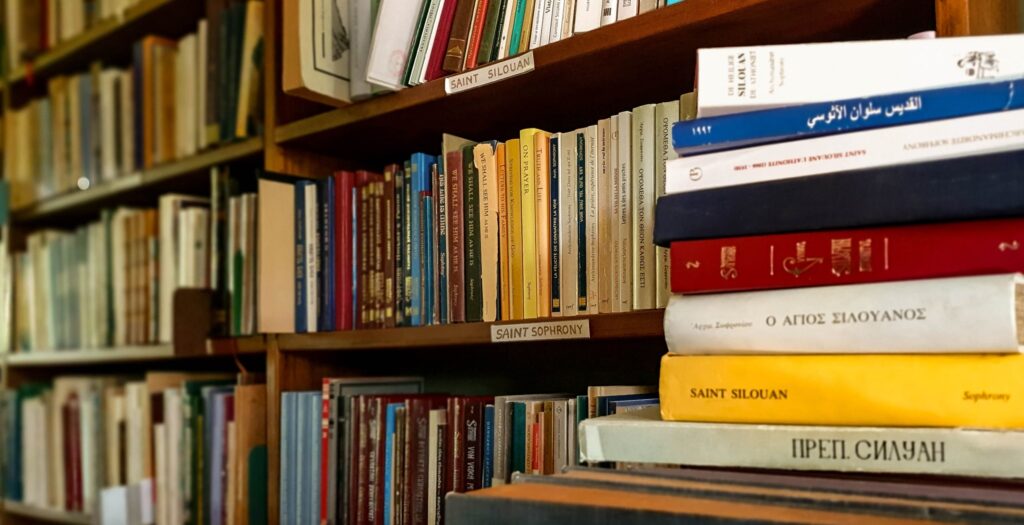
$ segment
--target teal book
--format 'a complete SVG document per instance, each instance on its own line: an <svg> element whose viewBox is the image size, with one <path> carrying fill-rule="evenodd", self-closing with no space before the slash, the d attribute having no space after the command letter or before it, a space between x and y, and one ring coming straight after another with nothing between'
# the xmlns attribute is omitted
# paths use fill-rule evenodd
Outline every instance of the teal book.
<svg viewBox="0 0 1024 525"><path fill-rule="evenodd" d="M510 436L510 473L515 472L526 472L526 434L527 430L526 419L526 404L522 401L512 401L512 420Z"/></svg>
<svg viewBox="0 0 1024 525"><path fill-rule="evenodd" d="M475 144L469 144L463 147L462 155L464 180L463 185L463 201L464 229L463 233L465 268L464 284L465 296L465 322L482 322L483 312L482 276L479 198L479 171L476 167L474 152Z"/></svg>
<svg viewBox="0 0 1024 525"><path fill-rule="evenodd" d="M512 56L519 53L521 46L520 38L522 31L523 22L526 14L527 0L516 0L516 5L510 39L508 56Z"/></svg>
<svg viewBox="0 0 1024 525"><path fill-rule="evenodd" d="M394 515L394 472L396 455L404 452L404 444L401 449L396 447L396 412L400 407L404 407L404 403L388 403L386 411L385 436L383 484L383 524L393 523Z"/></svg>

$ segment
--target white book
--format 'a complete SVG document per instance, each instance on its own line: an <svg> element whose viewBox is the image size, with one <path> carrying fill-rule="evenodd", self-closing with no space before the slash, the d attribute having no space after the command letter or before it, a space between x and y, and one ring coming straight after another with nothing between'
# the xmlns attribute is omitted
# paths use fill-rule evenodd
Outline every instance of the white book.
<svg viewBox="0 0 1024 525"><path fill-rule="evenodd" d="M444 0L425 0L427 4L423 27L417 38L410 79L410 85L418 85L426 82L426 71L430 55L433 49L436 29L442 13L440 8Z"/></svg>
<svg viewBox="0 0 1024 525"><path fill-rule="evenodd" d="M381 0L375 31L373 36L367 69L367 80L372 84L395 90L403 89L402 80L417 22L417 18L420 14L423 0Z"/></svg>
<svg viewBox="0 0 1024 525"><path fill-rule="evenodd" d="M578 0L565 0L563 19L563 24L560 37L564 39L571 37L574 33L576 8Z"/></svg>
<svg viewBox="0 0 1024 525"><path fill-rule="evenodd" d="M620 288L618 284L621 279L621 264L618 255L621 245L621 238L619 234L619 220L621 216L621 191L620 166L618 161L619 143L619 115L611 115L609 122L609 137L607 166L610 190L609 226L610 230L609 237L611 244L605 248L601 256L608 259L611 268L610 275L610 298L609 311L614 312L621 312Z"/></svg>
<svg viewBox="0 0 1024 525"><path fill-rule="evenodd" d="M634 108L632 118L632 248L633 309L639 310L656 308L656 257L653 239L653 228L656 191L655 184L655 103Z"/></svg>
<svg viewBox="0 0 1024 525"><path fill-rule="evenodd" d="M612 266L614 258L608 256L610 247L614 244L612 239L613 211L612 205L613 183L613 175L614 168L609 164L610 158L610 149L612 145L611 130L611 118L606 118L598 121L597 130L597 233L599 248L596 270L596 276L598 280L598 301L597 306L599 314L612 312L612 295L613 273Z"/></svg>
<svg viewBox="0 0 1024 525"><path fill-rule="evenodd" d="M542 5L541 12L541 18L539 22L539 34L537 47L545 45L551 42L551 30L554 5L554 0L538 0L537 3Z"/></svg>
<svg viewBox="0 0 1024 525"><path fill-rule="evenodd" d="M165 194L160 197L158 206L159 250L159 305L158 340L162 343L170 343L173 329L173 296L180 283L190 281L182 279L181 273L183 269L179 264L182 249L181 236L182 225L180 212L182 209L199 206L204 207L209 205L209 200L204 198L177 194Z"/></svg>
<svg viewBox="0 0 1024 525"><path fill-rule="evenodd" d="M589 31L600 27L601 23L602 8L604 0L576 0L574 23L574 33L580 33Z"/></svg>
<svg viewBox="0 0 1024 525"><path fill-rule="evenodd" d="M638 14L643 14L654 10L659 7L659 0L636 0L638 3Z"/></svg>
<svg viewBox="0 0 1024 525"><path fill-rule="evenodd" d="M578 267L578 242L576 185L577 180L576 167L576 132L559 133L559 246L560 278L560 304L562 317L578 315L578 295L577 291Z"/></svg>
<svg viewBox="0 0 1024 525"><path fill-rule="evenodd" d="M698 116L704 117L780 106L811 103L925 89L1024 74L1024 34L1011 35L907 40L893 40L699 49L697 78Z"/></svg>
<svg viewBox="0 0 1024 525"><path fill-rule="evenodd" d="M556 42L562 39L562 31L565 14L565 5L567 1L571 2L576 0L553 0L551 22L549 32L549 38L547 43L551 43Z"/></svg>
<svg viewBox="0 0 1024 525"><path fill-rule="evenodd" d="M906 474L927 474L995 478L1021 478L1024 474L1024 433L1017 431L998 431L945 428L857 427L662 422L656 408L588 419L580 424L579 446L584 461L645 463L761 469Z"/></svg>
<svg viewBox="0 0 1024 525"><path fill-rule="evenodd" d="M119 83L120 105L120 116L119 131L121 157L120 161L121 175L126 175L135 172L142 167L135 165L134 120L133 75L131 70L121 71L121 78ZM138 147L142 147L141 143Z"/></svg>
<svg viewBox="0 0 1024 525"><path fill-rule="evenodd" d="M603 0L601 23L602 26L609 25L617 21L618 15L619 0Z"/></svg>
<svg viewBox="0 0 1024 525"><path fill-rule="evenodd" d="M205 127L207 120L206 115L207 103L206 94L209 48L208 33L208 24L205 18L198 21L196 36L196 48L195 52L197 73L195 77L194 89L196 94L196 103L195 128L189 132L195 134L198 150L205 150L209 145L209 140Z"/></svg>
<svg viewBox="0 0 1024 525"><path fill-rule="evenodd" d="M617 20L623 20L634 17L638 14L638 4L639 0L618 0L617 16Z"/></svg>
<svg viewBox="0 0 1024 525"><path fill-rule="evenodd" d="M853 170L922 162L999 152L1024 148L1024 109L855 132L676 159L667 164L666 193L677 193L721 187L788 179Z"/></svg>
<svg viewBox="0 0 1024 525"><path fill-rule="evenodd" d="M351 16L347 0L294 0L283 4L284 35L295 37L284 39L282 89L286 92L326 103L347 103L351 101L350 81L351 75L351 58L349 32L352 26L347 19Z"/></svg>
<svg viewBox="0 0 1024 525"><path fill-rule="evenodd" d="M184 517L182 516L185 504L182 497L183 461L183 439L184 433L182 417L181 390L177 388L170 388L163 391L164 415L164 423L166 435L165 444L168 459L167 468L167 479L171 481L166 488L167 512L168 523L178 525L183 522Z"/></svg>
<svg viewBox="0 0 1024 525"><path fill-rule="evenodd" d="M540 46L542 31L544 5L547 0L536 0L533 7L533 14L531 20L532 26L530 29L529 49L535 49Z"/></svg>
<svg viewBox="0 0 1024 525"><path fill-rule="evenodd" d="M956 353L1016 353L1024 349L1024 336L1018 323L1024 314L1024 278L1019 274L993 275L709 295L673 296L665 313L665 335L670 354L782 354L916 353L927 354Z"/></svg>
<svg viewBox="0 0 1024 525"><path fill-rule="evenodd" d="M438 454L438 445L444 441L443 433L446 423L447 409L431 409L428 418L427 477L428 490L427 505L427 514L426 518L428 525L442 525L437 522L438 509L437 504L438 500L437 496L438 490L443 490L443 486L439 486L438 479L439 475L438 468L439 459Z"/></svg>
<svg viewBox="0 0 1024 525"><path fill-rule="evenodd" d="M117 157L118 147L117 141L120 140L118 123L116 122L117 114L115 103L118 92L117 87L121 74L120 70L107 69L100 72L100 81L99 92L101 179L105 181L111 181L119 175L119 164L121 160Z"/></svg>
<svg viewBox="0 0 1024 525"><path fill-rule="evenodd" d="M317 321L318 317L318 305L317 268L319 264L319 247L317 209L317 185L308 183L305 187L305 269L307 330L312 333L318 331Z"/></svg>
<svg viewBox="0 0 1024 525"><path fill-rule="evenodd" d="M657 104L655 113L656 135L655 180L656 190L656 197L660 198L666 194L666 162L678 158L672 145L672 125L679 121L679 100ZM664 308L667 304L671 293L670 278L670 249L662 247L655 247L656 261L656 304L658 308Z"/></svg>
<svg viewBox="0 0 1024 525"><path fill-rule="evenodd" d="M587 314L595 314L599 312L598 258L600 252L598 222L598 148L597 125L591 125L584 129L585 135L585 159L586 211L586 251L585 255L587 270Z"/></svg>
<svg viewBox="0 0 1024 525"><path fill-rule="evenodd" d="M632 311L633 307L633 184L632 168L633 164L632 149L632 111L619 112L618 119L618 150L617 154L619 189L619 213L617 221L617 227L618 249L614 255L618 260L618 281L620 305L618 311L623 312Z"/></svg>
<svg viewBox="0 0 1024 525"><path fill-rule="evenodd" d="M509 56L510 30L514 22L517 1L508 0L500 29L500 32L497 36L499 43L498 55L497 60L501 60Z"/></svg>

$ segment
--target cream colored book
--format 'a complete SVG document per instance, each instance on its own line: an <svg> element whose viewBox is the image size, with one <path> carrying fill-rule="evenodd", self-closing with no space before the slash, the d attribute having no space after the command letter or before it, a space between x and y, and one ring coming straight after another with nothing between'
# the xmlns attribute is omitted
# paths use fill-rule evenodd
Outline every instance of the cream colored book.
<svg viewBox="0 0 1024 525"><path fill-rule="evenodd" d="M544 318L551 316L551 227L550 157L550 144L551 134L544 132L538 132L535 136L534 154L535 184L536 214L537 247L538 253L538 317Z"/></svg>
<svg viewBox="0 0 1024 525"><path fill-rule="evenodd" d="M258 116L257 111L263 101L258 98L261 94L260 85L263 79L257 58L263 55L256 53L257 46L263 46L264 2L251 0L246 3L244 36L241 59L242 60L236 104L235 126L234 137L241 138L249 136L249 121ZM341 63L339 69L346 69L344 64L350 55L348 51L346 21L340 13L348 14L347 1L328 0L331 6L334 23L341 22L340 27L331 27L335 38L327 39L331 48L331 64ZM345 40L341 39L339 33L345 33ZM193 109L191 118L195 118L196 111ZM338 10L339 2L343 7ZM318 41L318 45L327 45Z"/></svg>
<svg viewBox="0 0 1024 525"><path fill-rule="evenodd" d="M483 322L492 322L496 320L500 305L499 290L499 215L498 204L499 198L495 143L491 142L478 143L473 149L474 163L479 179L479 197L478 201L480 226L481 278L483 306Z"/></svg>
<svg viewBox="0 0 1024 525"><path fill-rule="evenodd" d="M585 195L586 201L585 217L586 223L586 254L585 252L587 271L587 310L589 314L599 313L599 272L598 255L600 251L598 225L598 151L597 124L585 128L586 155L584 160L586 185Z"/></svg>
<svg viewBox="0 0 1024 525"><path fill-rule="evenodd" d="M499 143L496 148L496 153L495 157L497 174L496 181L498 196L497 206L499 225L498 235L499 255L499 275L500 319L505 320L510 319L511 298L510 277L509 240L508 191L507 154L506 143Z"/></svg>
<svg viewBox="0 0 1024 525"><path fill-rule="evenodd" d="M524 318L524 293L522 231L523 227L521 203L523 199L521 188L522 180L520 167L522 156L519 139L513 139L506 142L506 160L507 204L509 228L508 246L510 275L509 284L511 309L508 319L517 320Z"/></svg>
<svg viewBox="0 0 1024 525"><path fill-rule="evenodd" d="M259 189L258 225L259 239L257 245L259 261L258 268L259 276L258 297L259 333L290 333L295 331L295 267L294 244L295 204L294 185L260 178L258 185Z"/></svg>
<svg viewBox="0 0 1024 525"><path fill-rule="evenodd" d="M610 131L611 119L607 118L599 121L597 127L597 217L599 250L597 265L598 295L598 313L609 313L613 311L612 300L612 293L613 273L612 266L614 258L609 256L607 247L613 246L612 233L612 197L614 190L612 180L612 171L609 166L611 141Z"/></svg>
<svg viewBox="0 0 1024 525"><path fill-rule="evenodd" d="M655 113L656 141L655 175L656 193L657 198L664 196L666 187L666 162L679 157L672 146L672 125L679 120L680 109L678 100L658 104ZM663 247L655 247L656 259L656 304L658 308L666 307L671 294L670 279L670 249Z"/></svg>
<svg viewBox="0 0 1024 525"><path fill-rule="evenodd" d="M402 82L410 48L414 37L418 17L421 12L422 0L381 0L376 26L373 36L367 71L367 80L372 84L396 90L404 88Z"/></svg>
<svg viewBox="0 0 1024 525"><path fill-rule="evenodd" d="M538 318L539 309L539 259L537 223L535 135L542 132L534 127L520 131L520 149L521 153L520 170L520 186L522 218L523 296L523 318L528 319Z"/></svg>
<svg viewBox="0 0 1024 525"><path fill-rule="evenodd" d="M633 237L632 241L633 265L633 310L639 310L656 308L656 257L653 239L653 224L654 202L656 194L655 185L655 104L648 104L633 109L632 126L632 197Z"/></svg>
<svg viewBox="0 0 1024 525"><path fill-rule="evenodd" d="M619 144L619 117L617 114L610 117L609 122L609 138L607 166L611 189L609 227L609 242L601 257L608 257L611 271L609 280L610 306L610 312L621 312L620 288L618 284L621 272L621 264L617 256L621 243L621 238L619 234L618 221L621 214L621 205L620 200L622 193L618 158Z"/></svg>
<svg viewBox="0 0 1024 525"><path fill-rule="evenodd" d="M578 242L576 184L576 146L577 132L559 133L559 221L560 303L562 317L578 315Z"/></svg>
<svg viewBox="0 0 1024 525"><path fill-rule="evenodd" d="M282 44L282 89L289 94L299 96L327 104L346 104L351 101L350 88L350 69L349 28L347 23L350 16L348 0L283 0L281 5L282 17L281 38ZM334 27L334 21L341 21L340 27ZM409 48L405 44L403 53ZM404 58L400 67L404 68ZM329 16L322 15L329 12Z"/></svg>
<svg viewBox="0 0 1024 525"><path fill-rule="evenodd" d="M620 193L619 204L619 211L616 223L616 227L618 231L619 245L615 255L618 263L618 274L615 279L619 288L619 312L627 312L633 310L633 231L632 164L633 160L632 151L632 112L626 111L618 114L618 151L617 155L619 188Z"/></svg>

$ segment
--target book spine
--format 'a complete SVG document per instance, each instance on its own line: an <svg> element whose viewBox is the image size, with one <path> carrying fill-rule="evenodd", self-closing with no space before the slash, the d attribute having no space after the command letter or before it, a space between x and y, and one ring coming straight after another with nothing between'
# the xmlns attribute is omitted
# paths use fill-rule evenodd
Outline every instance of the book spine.
<svg viewBox="0 0 1024 525"><path fill-rule="evenodd" d="M536 238L538 267L537 272L537 315L541 318L551 317L551 266L552 262L551 253L551 199L549 186L550 182L550 134L539 131L535 136L534 159L533 164L535 175L534 179L535 183Z"/></svg>
<svg viewBox="0 0 1024 525"><path fill-rule="evenodd" d="M328 491L329 483L329 463L330 453L329 424L331 416L331 380L325 377L322 381L322 396L320 424L321 429L320 458L321 466L320 470L319 505L319 520L322 525L326 525L329 521L328 501L330 495Z"/></svg>
<svg viewBox="0 0 1024 525"><path fill-rule="evenodd" d="M635 108L632 119L632 228L633 309L638 310L650 309L656 307L656 290L655 259L653 237L653 215L655 199L655 128L655 105L651 104Z"/></svg>
<svg viewBox="0 0 1024 525"><path fill-rule="evenodd" d="M825 230L911 223L938 222L986 218L1015 217L1024 213L1024 183L1018 175L1024 167L1024 151L1012 151L1004 153L837 173L822 176L667 195L658 202L654 242L665 247L672 241L806 231L810 229ZM781 209L764 203L786 202L790 205ZM844 214L836 214L835 203L843 203ZM742 217L729 210L744 209Z"/></svg>
<svg viewBox="0 0 1024 525"><path fill-rule="evenodd" d="M349 330L353 328L352 298L353 289L351 276L354 261L352 248L353 230L353 224L352 220L353 212L352 191L354 179L354 174L350 172L339 172L336 176L335 188L336 192L335 197L337 218L335 242L337 253L335 272L335 311L336 315L335 324L335 330Z"/></svg>
<svg viewBox="0 0 1024 525"><path fill-rule="evenodd" d="M470 400L466 405L465 425L463 430L465 438L464 459L464 473L460 492L468 492L482 488L482 438L483 416L483 403L478 400Z"/></svg>
<svg viewBox="0 0 1024 525"><path fill-rule="evenodd" d="M495 53L495 47L499 39L498 32L501 28L501 18L505 11L506 6L509 0L490 0L487 7L486 17L482 32L482 36L475 66L480 66L495 60L497 56Z"/></svg>
<svg viewBox="0 0 1024 525"><path fill-rule="evenodd" d="M424 249L422 254L421 283L422 288L421 295L422 306L421 315L421 321L423 325L429 325L433 323L434 313L433 288L434 274L432 249L434 242L433 235L433 199L429 182L433 168L428 165L426 174L422 175L426 180L423 185L424 189L420 196L423 216L420 223L421 229L421 242Z"/></svg>
<svg viewBox="0 0 1024 525"><path fill-rule="evenodd" d="M657 104L655 114L655 162L654 169L655 195L656 199L664 197L666 188L666 163L678 157L672 147L671 141L672 127L679 119L680 112L679 100ZM662 247L654 247L655 263L655 291L656 299L655 303L658 308L663 308L667 305L670 293L670 274L671 263L669 249ZM654 205L649 208L650 217L653 217Z"/></svg>
<svg viewBox="0 0 1024 525"><path fill-rule="evenodd" d="M479 209L480 189L479 172L476 166L473 143L463 147L462 155L463 167L463 187L464 219L463 240L465 265L464 280L464 322L479 322L482 318L483 305L481 276L482 278L480 235L480 213Z"/></svg>
<svg viewBox="0 0 1024 525"><path fill-rule="evenodd" d="M410 309L409 319L411 326L422 326L422 268L424 248L421 242L420 233L423 218L422 211L422 202L421 195L423 190L421 173L426 167L418 156L414 156L411 165L412 192L410 210L410 243L411 247L410 256L411 279L409 280L410 292L409 298L410 302Z"/></svg>
<svg viewBox="0 0 1024 525"><path fill-rule="evenodd" d="M482 44L482 39L484 35L484 28L488 15L489 0L476 0L475 12L473 17L471 29L469 33L470 36L463 66L463 70L473 69L477 64Z"/></svg>
<svg viewBox="0 0 1024 525"><path fill-rule="evenodd" d="M587 299L588 313L593 314L599 313L599 290L598 273L599 269L598 258L599 246L598 213L599 204L598 199L598 153L597 125L592 125L585 128L586 150L586 229L587 235L585 256L587 260Z"/></svg>
<svg viewBox="0 0 1024 525"><path fill-rule="evenodd" d="M354 192L357 196L356 207L357 215L355 219L355 223L358 229L358 238L356 247L357 263L357 269L355 273L356 290L355 295L355 301L357 312L356 317L357 321L356 328L364 328L369 326L369 310L368 306L369 288L368 276L370 268L369 261L370 246L369 231L370 216L369 203L369 174L365 172L360 172L359 180Z"/></svg>
<svg viewBox="0 0 1024 525"><path fill-rule="evenodd" d="M505 150L507 191L508 231L508 242L510 309L509 314L506 318L512 320L523 319L523 275L522 242L523 231L521 202L522 198L520 190L522 181L520 173L520 167L521 155L519 138L507 141Z"/></svg>
<svg viewBox="0 0 1024 525"><path fill-rule="evenodd" d="M513 20L509 31L508 48L505 54L505 57L516 55L523 50L521 42L522 30L527 9L528 0L516 0Z"/></svg>
<svg viewBox="0 0 1024 525"><path fill-rule="evenodd" d="M395 189L396 184L394 171L385 170L382 186L383 214L382 228L383 232L383 284L384 288L383 307L383 326L389 328L396 326L395 306L396 302L396 261L397 263L395 228L397 221Z"/></svg>
<svg viewBox="0 0 1024 525"><path fill-rule="evenodd" d="M605 250L613 245L612 233L613 219L613 195L614 189L613 178L614 168L609 164L610 158L610 150L613 146L611 136L611 118L600 120L597 127L597 218L598 238L600 245ZM603 313L614 312L612 288L615 281L613 268L614 258L602 253L597 259L598 303L598 312ZM609 9L609 1L616 6L615 1L609 0L605 2L605 10Z"/></svg>
<svg viewBox="0 0 1024 525"><path fill-rule="evenodd" d="M404 298L402 307L404 312L403 318L406 326L412 326L412 282L413 270L412 257L413 235L413 210L412 203L414 199L415 189L413 184L411 162L402 170L403 184L405 189L403 206L405 219L403 226L404 274Z"/></svg>
<svg viewBox="0 0 1024 525"><path fill-rule="evenodd" d="M463 185L465 181L463 155L462 150L450 152L446 155L445 168L448 173L447 177L448 213L448 292L450 296L449 315L450 321L454 323L465 322L466 316L465 303L466 299L465 288L465 267L464 224L465 213Z"/></svg>
<svg viewBox="0 0 1024 525"><path fill-rule="evenodd" d="M448 324L450 316L448 293L448 276L449 272L448 255L448 203L449 199L448 192L447 175L444 171L443 159L439 158L437 164L439 175L437 187L438 228L438 287L440 291L439 304L439 323Z"/></svg>
<svg viewBox="0 0 1024 525"><path fill-rule="evenodd" d="M317 205L318 201L316 184L310 181L304 186L305 192L305 232L304 236L305 246L305 264L306 324L308 332L315 332L319 331L318 320L319 293L321 289L318 285L318 275L321 264L318 247L319 234Z"/></svg>
<svg viewBox="0 0 1024 525"><path fill-rule="evenodd" d="M336 303L335 291L336 247L336 208L335 191L333 178L325 178L319 188L318 197L321 209L319 230L320 236L320 262L318 269L320 277L320 319L319 326L321 331L334 331L336 315L334 310Z"/></svg>
<svg viewBox="0 0 1024 525"><path fill-rule="evenodd" d="M681 354L764 353L1014 353L1020 350L1014 305L1023 280L1015 274L992 275L827 287L740 293L720 295L673 296L666 311L665 329L669 352ZM798 248L797 256L788 260L788 268L810 267L822 261L802 254Z"/></svg>
<svg viewBox="0 0 1024 525"><path fill-rule="evenodd" d="M864 283L1013 272L1024 267L1024 251L1012 248L1014 235L1024 229L1024 219L997 220L819 232L678 242L672 243L672 292L685 294ZM794 266L800 253L805 264Z"/></svg>
<svg viewBox="0 0 1024 525"><path fill-rule="evenodd" d="M492 479L494 472L494 441L495 437L494 428L494 405L488 404L484 406L483 425L482 429L483 435L482 460L483 464L482 475L482 488L489 488L492 484Z"/></svg>
<svg viewBox="0 0 1024 525"><path fill-rule="evenodd" d="M537 0L526 0L524 8L524 15L522 20L522 24L520 28L519 45L517 52L521 53L531 49L531 33L533 26L533 22L536 9Z"/></svg>
<svg viewBox="0 0 1024 525"><path fill-rule="evenodd" d="M836 172L913 163L994 152L1024 147L1024 109L848 133L683 158L670 162L667 168L667 193L694 191L720 187L797 178Z"/></svg>
<svg viewBox="0 0 1024 525"><path fill-rule="evenodd" d="M561 230L561 220L560 211L561 207L560 196L560 154L559 147L561 134L552 137L550 141L549 162L549 181L548 186L550 193L550 251L551 255L550 266L550 292L549 297L544 299L549 301L551 316L561 316L561 254L560 249L562 242L560 234Z"/></svg>
<svg viewBox="0 0 1024 525"><path fill-rule="evenodd" d="M500 223L498 205L499 197L496 158L496 142L486 142L474 146L474 159L479 176L479 209L480 225L479 229L481 260L481 273L480 280L482 303L482 320L486 322L499 321L501 308L499 236Z"/></svg>
<svg viewBox="0 0 1024 525"><path fill-rule="evenodd" d="M770 107L808 103L961 84L971 80L1024 74L1024 56L1019 51L1024 40L1021 35L997 37L982 37L945 41L941 39L919 40L891 40L800 45L737 47L698 50L697 84L699 115L704 117ZM843 70L824 79L820 73L822 66L834 63L848 64ZM869 64L855 60L865 55L877 58ZM779 80L780 65L785 63L785 83ZM994 63L984 57L998 58L998 73Z"/></svg>
<svg viewBox="0 0 1024 525"><path fill-rule="evenodd" d="M577 231L576 246L577 262L576 266L577 282L576 290L577 294L576 304L578 313L591 313L591 308L587 301L589 296L587 288L589 280L588 275L587 240L588 242L586 212L587 208L586 175L586 139L584 129L576 132L576 215Z"/></svg>
<svg viewBox="0 0 1024 525"><path fill-rule="evenodd" d="M522 247L523 289L523 315L525 319L533 319L538 317L538 274L539 268L537 240L536 188L535 143L535 137L539 130L530 128L520 131L520 191Z"/></svg>
<svg viewBox="0 0 1024 525"><path fill-rule="evenodd" d="M301 181L295 185L295 295L296 299L295 310L295 328L297 333L307 332L307 294L305 273L307 267L306 260L306 223L305 200L305 189L306 181Z"/></svg>
<svg viewBox="0 0 1024 525"><path fill-rule="evenodd" d="M416 85L412 80L416 70L416 64L422 61L425 52L426 42L429 38L429 34L426 30L432 23L436 11L432 13L431 4L437 5L440 2L429 0L423 0L411 40L412 44L409 50L409 54L404 64L404 73L402 79L402 83L406 86Z"/></svg>
<svg viewBox="0 0 1024 525"><path fill-rule="evenodd" d="M446 57L449 41L452 31L454 18L456 13L456 8L459 0L444 0L437 29L431 49L431 53L426 68L426 80L433 80L444 76L445 71L443 67Z"/></svg>
<svg viewBox="0 0 1024 525"><path fill-rule="evenodd" d="M1024 369L1024 355L961 355L933 355L926 359L912 355L849 356L845 355L767 356L664 356L661 365L660 405L662 420L673 421L813 425L938 427L970 427L994 429L1015 429L1024 424L1022 393L1019 378ZM863 380L871 377L873 387L865 389Z"/></svg>
<svg viewBox="0 0 1024 525"><path fill-rule="evenodd" d="M672 129L672 141L676 152L682 155L713 152L788 140L804 139L831 134L902 125L1024 108L1024 96L1019 92L1024 86L1021 79L1000 82L989 82L951 87L771 109L748 113L709 117L694 121L676 123Z"/></svg>
<svg viewBox="0 0 1024 525"><path fill-rule="evenodd" d="M576 132L559 134L559 223L559 232L560 312L562 316L573 316L577 314L577 231L576 204L577 200L576 189Z"/></svg>
<svg viewBox="0 0 1024 525"><path fill-rule="evenodd" d="M510 320L510 275L509 238L508 179L507 150L505 142L496 145L496 176L498 220L499 294L500 301L498 315L499 320Z"/></svg>
<svg viewBox="0 0 1024 525"><path fill-rule="evenodd" d="M457 6L455 11L447 47L442 66L443 72L458 73L464 70L465 59L476 0L457 0Z"/></svg>
<svg viewBox="0 0 1024 525"><path fill-rule="evenodd" d="M501 23L498 28L498 34L496 35L494 47L492 51L493 60L501 60L508 57L509 46L511 35L511 28L514 22L517 6L520 0L502 0L503 10L501 17Z"/></svg>

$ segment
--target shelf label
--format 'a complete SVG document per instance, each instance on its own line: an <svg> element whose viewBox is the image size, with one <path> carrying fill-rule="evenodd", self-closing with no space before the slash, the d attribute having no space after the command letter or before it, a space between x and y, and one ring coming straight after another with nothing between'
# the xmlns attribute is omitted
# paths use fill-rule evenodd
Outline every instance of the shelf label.
<svg viewBox="0 0 1024 525"><path fill-rule="evenodd" d="M533 323L491 325L491 343L499 343L550 340L577 339L590 339L590 325L587 319L537 322Z"/></svg>
<svg viewBox="0 0 1024 525"><path fill-rule="evenodd" d="M534 70L534 60L533 51L524 54L463 73L445 78L445 90L448 95L459 93L530 72Z"/></svg>

